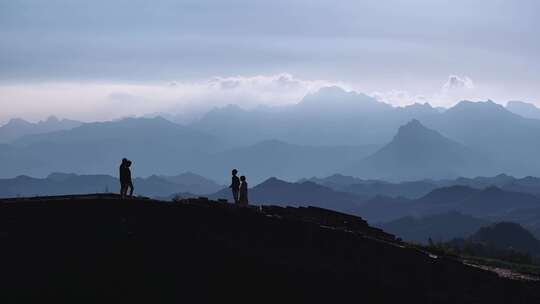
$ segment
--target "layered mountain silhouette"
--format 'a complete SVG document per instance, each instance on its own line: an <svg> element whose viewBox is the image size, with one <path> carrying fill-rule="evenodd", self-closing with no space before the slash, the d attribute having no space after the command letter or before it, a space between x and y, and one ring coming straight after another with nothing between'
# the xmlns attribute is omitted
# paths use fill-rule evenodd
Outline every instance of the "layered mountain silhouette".
<svg viewBox="0 0 540 304"><path fill-rule="evenodd" d="M525 118L540 119L540 108L536 107L534 104L520 101L509 101L506 106L506 109Z"/></svg>
<svg viewBox="0 0 540 304"><path fill-rule="evenodd" d="M539 257L540 255L540 241L519 224L507 222L501 222L481 228L467 239L472 242L479 243L489 247L501 250L514 250L520 252L527 253Z"/></svg>
<svg viewBox="0 0 540 304"><path fill-rule="evenodd" d="M252 182L259 183L266 180L269 176L273 176L288 180L296 180L305 176L318 175L327 175L335 172L336 168L340 168L357 159L373 153L377 148L373 146L308 146L291 144L276 140L268 140L249 146L235 148L212 154L206 161L201 160L198 171L207 176L219 176L227 173L233 168L239 168L242 174L247 175Z"/></svg>
<svg viewBox="0 0 540 304"><path fill-rule="evenodd" d="M445 179L439 180L431 179L403 182L392 182L381 180L376 180L362 179L339 174L335 174L330 176L322 178L315 177L307 179L301 179L301 181L310 181L339 191L352 193L368 197L373 197L382 195L392 197L405 197L411 199L416 199L426 195L435 189L454 186L466 186L477 189L483 189L492 186L497 187L506 191L532 194L536 196L540 196L540 178L530 176L522 178L517 178L505 174L501 174L490 177L479 177L469 178L461 177L454 179Z"/></svg>
<svg viewBox="0 0 540 304"><path fill-rule="evenodd" d="M464 214L487 219L504 219L517 210L523 210L536 208L540 208L540 198L530 194L506 191L496 187L490 187L483 189L477 189L464 186L452 186L437 189L418 199L412 200L401 198L392 198L383 196L379 196L368 201L360 206L359 212L369 220L376 222L385 222L399 218L407 215L418 216L424 216L445 213L451 211L456 211Z"/></svg>
<svg viewBox="0 0 540 304"><path fill-rule="evenodd" d="M363 145L381 145L388 141L399 126L414 118L419 118L429 115L434 115L439 112L427 104L395 108L374 98L361 93L349 92L337 87L327 87L306 96L297 104L288 106L269 108L258 108L251 110L244 110L236 106L229 106L212 110L199 120L193 123L193 127L207 133L222 138L236 146L249 145L269 139L275 139L290 143L304 145L346 146L358 144ZM237 134L240 129L242 133L241 138Z"/></svg>
<svg viewBox="0 0 540 304"><path fill-rule="evenodd" d="M133 171L135 176L146 176L156 173L169 175L184 171L195 171L199 160L220 147L220 141L214 137L203 134L190 128L176 124L161 118L130 118L122 120L100 123L89 123L73 129L43 134L26 136L16 140L8 147L13 152L0 152L0 156L5 156L0 162L7 164L0 174L4 177L24 174L35 176L44 176L52 172L72 172L88 174L103 173L116 175L119 162L122 157L128 157L134 161ZM24 165L31 162L32 166Z"/></svg>
<svg viewBox="0 0 540 304"><path fill-rule="evenodd" d="M80 126L82 123L78 121L66 119L61 119L61 120L54 116L50 116L48 119L34 123L18 118L11 119L9 122L4 125L0 126L0 143L6 143L27 135L38 134L70 129Z"/></svg>
<svg viewBox="0 0 540 304"><path fill-rule="evenodd" d="M394 234L407 241L412 241L427 244L429 239L436 242L449 241L455 238L466 238L477 232L482 227L486 226L490 223L486 220L463 214L454 211L450 212L417 218L410 216L404 217L388 222L377 225L384 230Z"/></svg>
<svg viewBox="0 0 540 304"><path fill-rule="evenodd" d="M426 104L416 104L404 107L394 107L363 94L345 91L336 87L329 87L309 95L297 104L279 107L260 107L248 110L235 106L214 109L190 125L180 125L161 118L132 118L115 121L62 127L61 131L45 132L43 127L38 133L25 131L25 123L16 120L5 126L5 130L13 127L18 135L7 144L0 145L1 178L24 175L45 177L52 172L74 172L80 174L114 174L118 160L126 156L134 161L134 176L169 175L186 171L198 172L222 183L227 181L230 168L245 166L245 174L252 177L254 182L260 182L270 176L293 180L308 176L319 176L341 173L369 179L412 180L450 178L461 176L496 175L502 172L520 177L537 175L540 165L536 160L540 146L540 120L524 118L491 101L481 102L462 101L455 106L443 111ZM395 165L396 171L390 174L389 168Z"/></svg>
<svg viewBox="0 0 540 304"><path fill-rule="evenodd" d="M450 178L465 175L469 172L474 172L474 167L478 168L481 158L472 151L459 143L445 137L438 132L425 127L417 120L413 120L400 128L390 143L383 147L374 154L346 169L345 173L357 176L361 176L387 180L416 180L428 178Z"/></svg>
<svg viewBox="0 0 540 304"><path fill-rule="evenodd" d="M274 178L270 178L249 190L250 202L256 204L274 204L282 206L286 205L293 206L313 206L357 214L357 209L364 198L347 193L335 191L312 182L291 183ZM210 195L210 198L219 199L223 198L232 201L232 195L230 189L224 189L217 193Z"/></svg>
<svg viewBox="0 0 540 304"><path fill-rule="evenodd" d="M436 116L422 118L421 121L427 126L438 131L442 134L467 146L489 157L497 167L499 173L504 172L511 175L533 175L537 173L540 166L535 160L540 149L540 144L538 140L540 132L540 120L525 118L509 111L502 106L491 101L480 102L462 101L455 106Z"/></svg>
<svg viewBox="0 0 540 304"><path fill-rule="evenodd" d="M7 179L0 179L0 198L12 197L46 195L58 195L73 194L118 192L119 188L119 182L117 178L107 175L83 175L59 173L53 173L45 178L34 178L26 176L19 176L15 178ZM194 194L205 194L215 192L223 187L210 180L198 175L189 172L174 176L152 176L145 178L134 178L135 194L153 197L165 197L175 193L188 192Z"/></svg>

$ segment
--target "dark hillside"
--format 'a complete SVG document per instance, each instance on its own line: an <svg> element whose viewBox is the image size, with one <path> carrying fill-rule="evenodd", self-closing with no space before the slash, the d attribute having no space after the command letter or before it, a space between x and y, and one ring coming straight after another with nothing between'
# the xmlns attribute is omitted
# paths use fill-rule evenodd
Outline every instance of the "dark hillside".
<svg viewBox="0 0 540 304"><path fill-rule="evenodd" d="M0 201L0 241L2 245L0 264L0 303L24 302L115 303L213 302L334 303L354 302L381 303L539 303L540 291L536 283L501 279L494 273L467 266L447 258L430 256L394 241L391 235L370 227L360 218L317 208L292 208L272 207L236 208L232 205L203 200L195 200L172 203L140 199L122 201L113 195L90 195Z"/></svg>

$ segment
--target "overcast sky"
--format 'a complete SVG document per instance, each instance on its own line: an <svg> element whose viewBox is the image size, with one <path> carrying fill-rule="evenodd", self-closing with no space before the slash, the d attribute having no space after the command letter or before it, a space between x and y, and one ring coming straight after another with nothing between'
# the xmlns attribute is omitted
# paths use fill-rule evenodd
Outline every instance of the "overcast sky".
<svg viewBox="0 0 540 304"><path fill-rule="evenodd" d="M244 0L143 1L139 0L62 0L7 0L0 3L0 123L13 116L36 120L50 115L87 120L97 120L165 111L191 111L229 103L238 103L247 107L259 104L280 104L296 102L305 94L326 85L339 85L347 89L361 91L397 105L426 100L435 105L452 105L460 99L491 99L503 104L510 100L522 100L540 104L540 2L533 0L453 0L376 0L276 0L266 1Z"/></svg>

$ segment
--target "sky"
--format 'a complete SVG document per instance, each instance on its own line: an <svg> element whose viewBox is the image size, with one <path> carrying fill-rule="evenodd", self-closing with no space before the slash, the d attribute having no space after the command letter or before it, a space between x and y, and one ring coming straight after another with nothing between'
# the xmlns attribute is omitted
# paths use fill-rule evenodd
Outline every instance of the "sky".
<svg viewBox="0 0 540 304"><path fill-rule="evenodd" d="M395 105L426 102L436 106L450 106L463 99L478 100L490 99L503 104L510 100L522 100L540 105L540 2L533 0L453 0L385 0L278 0L266 1L244 0L188 0L119 1L109 0L0 0L0 124L15 116L35 121L51 115L87 121L106 120L127 116L160 113L185 115L232 103L248 108L260 105L280 105L298 102L306 94L328 85L334 85L368 94Z"/></svg>

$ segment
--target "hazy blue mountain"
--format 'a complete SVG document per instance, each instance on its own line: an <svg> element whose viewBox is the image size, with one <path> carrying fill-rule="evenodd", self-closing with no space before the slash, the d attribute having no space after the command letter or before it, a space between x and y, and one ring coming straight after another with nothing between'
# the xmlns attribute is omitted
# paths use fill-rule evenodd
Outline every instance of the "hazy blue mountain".
<svg viewBox="0 0 540 304"><path fill-rule="evenodd" d="M434 241L448 241L455 238L465 238L476 232L480 228L489 224L489 222L485 220L456 212L449 212L418 218L410 216L400 218L389 222L378 224L378 226L384 230L396 235L407 241L413 241L427 244L429 237Z"/></svg>
<svg viewBox="0 0 540 304"><path fill-rule="evenodd" d="M436 189L429 194L415 201L412 208L414 214L435 214L450 211L458 211L467 214L484 218L502 216L514 210L540 207L540 199L533 195L522 193L506 191L493 186L481 190L463 186L453 186L451 187Z"/></svg>
<svg viewBox="0 0 540 304"><path fill-rule="evenodd" d="M65 119L60 120L54 116L50 116L47 120L36 123L32 123L19 118L12 119L4 125L0 126L0 143L6 143L26 135L39 134L70 129L80 126L82 123L78 121Z"/></svg>
<svg viewBox="0 0 540 304"><path fill-rule="evenodd" d="M305 182L307 181L319 184L332 189L337 190L341 190L346 188L354 184L360 184L367 183L370 181L361 179L356 177L339 174L333 174L326 177L320 177L302 178L297 182Z"/></svg>
<svg viewBox="0 0 540 304"><path fill-rule="evenodd" d="M532 208L526 208L514 210L504 214L496 216L489 217L488 219L493 222L507 221L521 224L523 226L534 234L538 238L540 238L540 207L534 207Z"/></svg>
<svg viewBox="0 0 540 304"><path fill-rule="evenodd" d="M345 171L345 173L357 176L388 180L419 180L427 178L450 178L470 174L481 169L481 158L468 148L442 135L436 131L425 127L417 120L413 120L398 129L392 141L372 155L355 164L350 165Z"/></svg>
<svg viewBox="0 0 540 304"><path fill-rule="evenodd" d="M422 205L422 204L429 205L442 205L455 204L465 200L478 193L482 191L482 190L466 186L456 185L447 187L439 188L432 191L426 195L416 200L416 203Z"/></svg>
<svg viewBox="0 0 540 304"><path fill-rule="evenodd" d="M520 210L533 209L540 208L540 198L530 194L506 191L496 187L490 187L483 189L477 189L465 186L450 186L436 189L423 197L413 200L402 198L395 198L380 196L371 199L362 204L359 211L361 215L369 220L376 222L387 222L405 216L414 216L421 217L455 211L468 215L486 219L506 219L512 214Z"/></svg>
<svg viewBox="0 0 540 304"><path fill-rule="evenodd" d="M414 201L403 197L396 197L398 198L380 195L367 200L359 207L359 215L371 222L386 222L406 216L415 215Z"/></svg>
<svg viewBox="0 0 540 304"><path fill-rule="evenodd" d="M347 192L365 197L373 197L383 195L391 197L404 197L414 199L425 195L431 191L439 187L438 183L435 181L426 180L406 182L394 183L381 180L367 180L339 174L335 174L324 178L313 177L308 179L302 179L299 181L310 181L333 189L338 191Z"/></svg>
<svg viewBox="0 0 540 304"><path fill-rule="evenodd" d="M249 199L251 204L271 204L283 206L313 206L358 214L357 208L362 202L364 198L350 194L336 191L311 182L296 183L292 183L280 180L276 178L269 178L269 179L255 186L249 190ZM210 196L210 198L216 199L223 198L232 201L232 195L230 189L226 188Z"/></svg>
<svg viewBox="0 0 540 304"><path fill-rule="evenodd" d="M224 187L212 180L197 174L190 172L186 172L181 174L172 176L157 176L161 179L163 179L171 183L184 186L186 189L185 191L190 193L197 194L207 194L214 193L218 191Z"/></svg>
<svg viewBox="0 0 540 304"><path fill-rule="evenodd" d="M275 139L293 144L310 145L382 145L391 141L397 129L413 119L419 120L423 125L460 144L482 155L482 159L490 162L489 166L480 168L474 167L470 175L494 175L502 172L518 176L535 175L540 169L540 163L534 162L540 148L540 120L524 118L491 101L481 102L462 101L453 107L442 111L427 104L419 104L403 107L393 107L366 95L353 92L347 92L337 87L330 87L306 96L302 101L294 105L272 108L268 107L246 110L233 106L215 109L207 114L201 119L193 123L193 127L228 141L231 146L250 145L269 139Z"/></svg>
<svg viewBox="0 0 540 304"><path fill-rule="evenodd" d="M56 195L113 192L118 192L119 186L119 182L117 178L109 175L85 175L58 173L53 173L45 178L34 178L26 176L19 176L15 178L7 179L0 179L0 197L34 196L37 195ZM133 182L135 187L135 194L156 197L167 197L174 193L187 192L198 194L207 194L221 187L212 181L192 173L187 173L176 176L166 177L151 176L147 178L135 178Z"/></svg>
<svg viewBox="0 0 540 304"><path fill-rule="evenodd" d="M514 250L520 252L528 253L534 256L540 256L540 241L536 238L528 231L519 224L508 222L501 222L489 226L483 227L467 239L473 242L483 244L489 247L504 250Z"/></svg>
<svg viewBox="0 0 540 304"><path fill-rule="evenodd" d="M298 104L272 108L268 107L249 110L244 110L236 106L229 106L212 110L191 126L206 133L222 138L233 145L249 145L269 139L275 139L295 144L306 145L380 145L390 140L396 129L401 125L414 118L437 114L439 112L428 104L410 106L399 108L378 101L374 98L361 93L347 92L337 87L327 87L306 96Z"/></svg>
<svg viewBox="0 0 540 304"><path fill-rule="evenodd" d="M461 143L470 148L483 154L492 161L494 172L490 172L489 175L502 172L512 175L524 176L537 174L540 169L540 164L536 161L540 147L540 120L525 118L509 111L502 106L491 101L479 102L462 101L455 106L438 115L419 119L428 127L436 130L445 136ZM478 173L474 175L483 175Z"/></svg>
<svg viewBox="0 0 540 304"><path fill-rule="evenodd" d="M540 178L528 176L520 179L514 179L505 184L500 187L503 189L509 191L526 193L533 194L540 197Z"/></svg>
<svg viewBox="0 0 540 304"><path fill-rule="evenodd" d="M505 174L501 174L491 177L479 177L469 178L461 177L454 179L447 179L439 180L429 179L414 181L399 182L395 183L382 180L374 180L364 179L338 174L334 174L327 177L320 178L314 177L307 179L302 179L299 181L311 181L335 190L357 194L368 197L373 197L382 195L392 197L404 197L412 199L419 198L426 195L435 189L456 186L466 186L477 189L483 189L491 186L495 186L506 191L533 194L540 197L540 178L532 177L516 178Z"/></svg>
<svg viewBox="0 0 540 304"><path fill-rule="evenodd" d="M460 177L454 180L444 181L440 181L439 184L448 186L453 185L458 185L467 186L480 189L492 186L500 187L500 188L504 187L509 184L514 183L517 179L511 176L504 174L500 174L492 177L480 177L468 178Z"/></svg>
<svg viewBox="0 0 540 304"><path fill-rule="evenodd" d="M99 174L103 173L116 175L121 157L131 158L134 162L132 169L134 176L147 176L153 174L174 174L185 170L197 171L197 160L221 147L220 140L187 127L173 123L161 118L148 119L144 118L131 118L117 121L98 123L89 123L73 129L42 134L25 136L16 140L8 147L1 147L7 150L0 153L4 158L0 159L0 163L10 163L9 171L2 169L1 176L6 177L24 174L36 176L45 176L51 172L70 172ZM32 161L31 167L25 164Z"/></svg>
<svg viewBox="0 0 540 304"><path fill-rule="evenodd" d="M540 108L536 107L534 104L520 101L509 101L506 106L506 109L513 113L517 114L525 118L540 119Z"/></svg>
<svg viewBox="0 0 540 304"><path fill-rule="evenodd" d="M223 176L222 180L229 181L229 174L232 168L236 168L240 171L240 175L246 175L251 182L259 183L272 176L287 180L297 180L305 176L322 175L328 175L359 157L364 157L375 151L377 147L369 146L360 147L348 146L307 146L290 144L275 140L268 140L250 146L235 148L213 154L208 160L201 161L199 172L206 176L214 177Z"/></svg>
<svg viewBox="0 0 540 304"><path fill-rule="evenodd" d="M342 189L342 191L369 197L374 197L380 195L384 195L392 197L405 197L411 199L415 199L425 195L439 186L433 182L429 181L416 181L393 183L382 181L372 181L367 183L353 184Z"/></svg>

